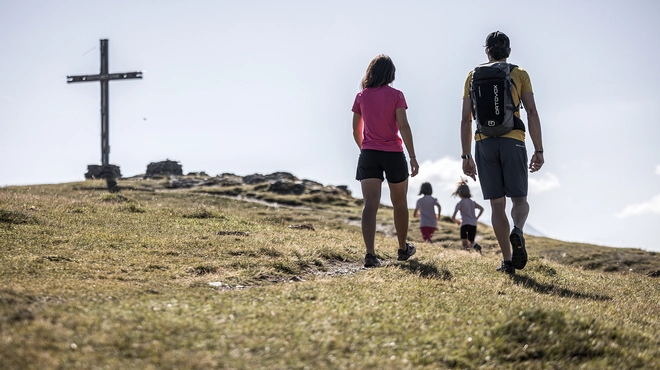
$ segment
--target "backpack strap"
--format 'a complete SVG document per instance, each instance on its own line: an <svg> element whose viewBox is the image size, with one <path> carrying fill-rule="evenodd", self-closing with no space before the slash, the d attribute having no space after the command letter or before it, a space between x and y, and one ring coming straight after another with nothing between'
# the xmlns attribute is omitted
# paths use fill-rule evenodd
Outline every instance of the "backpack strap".
<svg viewBox="0 0 660 370"><path fill-rule="evenodd" d="M522 132L526 132L524 124L522 120L514 116L514 129L518 129L524 131ZM515 108L514 112L518 111L520 113L520 109L524 109L522 100L522 96L523 95L519 94L519 103ZM513 64L509 64L509 76L515 68L519 68L518 66ZM518 88L516 85L514 80L510 77L511 83L513 88L514 87L518 92Z"/></svg>
<svg viewBox="0 0 660 370"><path fill-rule="evenodd" d="M520 109L524 109L522 101L522 97L520 93L519 95L519 104L516 106L514 111L519 111ZM515 68L519 68L517 65L513 64L509 64L509 76ZM518 91L518 88L513 79L511 77L511 83L514 88Z"/></svg>
<svg viewBox="0 0 660 370"><path fill-rule="evenodd" d="M473 88L472 81L474 78L474 74L476 70L479 66L477 66L473 69L471 77L469 78L471 79L469 91L470 95L470 104L472 116L473 118L476 117L476 112L475 107L472 100Z"/></svg>

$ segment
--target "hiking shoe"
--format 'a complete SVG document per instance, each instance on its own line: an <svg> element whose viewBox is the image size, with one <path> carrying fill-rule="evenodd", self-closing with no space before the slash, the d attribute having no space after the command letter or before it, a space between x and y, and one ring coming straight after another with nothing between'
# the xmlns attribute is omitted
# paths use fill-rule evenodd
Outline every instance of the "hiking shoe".
<svg viewBox="0 0 660 370"><path fill-rule="evenodd" d="M409 259L410 257L416 253L416 249L413 243L406 243L406 249L405 251L400 249L398 249L398 256L397 260L401 261L405 261Z"/></svg>
<svg viewBox="0 0 660 370"><path fill-rule="evenodd" d="M501 266L496 269L496 271L504 272L510 275L515 275L515 268L512 264L511 261L502 261L502 262Z"/></svg>
<svg viewBox="0 0 660 370"><path fill-rule="evenodd" d="M525 246L525 241L522 230L516 227L514 227L510 235L510 239L512 250L512 264L514 268L518 269L522 269L525 267L528 260L527 252Z"/></svg>
<svg viewBox="0 0 660 370"><path fill-rule="evenodd" d="M482 248L479 244L475 243L473 246L474 249L481 254L482 254Z"/></svg>
<svg viewBox="0 0 660 370"><path fill-rule="evenodd" d="M368 253L365 256L364 268L375 267L380 267L381 263L375 255Z"/></svg>

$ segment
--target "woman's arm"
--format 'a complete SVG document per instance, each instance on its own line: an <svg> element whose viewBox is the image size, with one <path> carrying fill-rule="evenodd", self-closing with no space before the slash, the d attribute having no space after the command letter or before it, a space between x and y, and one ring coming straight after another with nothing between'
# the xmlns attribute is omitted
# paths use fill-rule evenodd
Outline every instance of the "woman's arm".
<svg viewBox="0 0 660 370"><path fill-rule="evenodd" d="M362 146L363 136L363 123L362 119L361 114L354 113L353 116L353 120L352 124L353 128L353 136L356 143L359 149L361 150Z"/></svg>
<svg viewBox="0 0 660 370"><path fill-rule="evenodd" d="M417 175L419 167L416 157L413 141L412 131L408 122L405 108L396 108L396 118L401 136L404 143L408 152L410 158L411 174L411 178Z"/></svg>

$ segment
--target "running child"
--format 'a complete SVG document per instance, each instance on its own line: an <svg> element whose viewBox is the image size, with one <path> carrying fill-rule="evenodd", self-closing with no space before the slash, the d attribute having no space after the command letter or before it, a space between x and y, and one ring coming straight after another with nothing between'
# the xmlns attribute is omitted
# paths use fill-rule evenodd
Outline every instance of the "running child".
<svg viewBox="0 0 660 370"><path fill-rule="evenodd" d="M480 253L482 252L481 246L475 242L478 218L482 215L484 208L471 199L471 193L466 180L462 180L458 185L457 189L453 194L454 196L458 196L462 199L456 205L454 214L452 216L452 221L460 225L460 235L463 247L465 250L470 251L470 246ZM461 219L459 220L455 217L459 211L461 214ZM479 213L475 217L475 209L479 209Z"/></svg>
<svg viewBox="0 0 660 370"><path fill-rule="evenodd" d="M420 217L420 229L424 242L431 242L431 239L434 233L437 229L437 224L441 210L441 206L436 198L432 197L432 185L428 182L424 182L421 186L419 194L424 196L417 200L416 207L413 214L414 217Z"/></svg>
<svg viewBox="0 0 660 370"><path fill-rule="evenodd" d="M361 82L362 90L356 95L352 109L353 115L352 123L354 140L361 152L358 160L356 179L360 181L364 201L361 223L363 238L366 246L365 267L377 267L381 265L375 253L376 218L380 203L382 182L387 178L394 215L394 222L399 246L397 259L401 261L408 260L416 251L415 245L406 242L409 220L409 211L407 201L408 179L408 165L403 149L404 143L410 158L411 176L416 176L419 166L416 159L412 133L406 114L407 104L403 93L389 85L395 80L395 67L390 57L382 54L377 56L371 61Z"/></svg>

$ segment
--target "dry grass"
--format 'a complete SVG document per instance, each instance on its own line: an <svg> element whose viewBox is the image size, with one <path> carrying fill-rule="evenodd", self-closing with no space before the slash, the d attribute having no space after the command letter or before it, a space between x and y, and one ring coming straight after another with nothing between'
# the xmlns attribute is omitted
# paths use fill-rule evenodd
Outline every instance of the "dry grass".
<svg viewBox="0 0 660 370"><path fill-rule="evenodd" d="M599 247L528 237L531 262L513 278L494 272L499 256L491 229L480 226L484 256L461 251L456 226L443 219L434 244L417 243L419 253L409 262L396 262L396 242L385 233L377 235L377 253L387 261L384 269L360 269L364 252L358 225L360 209L353 199L296 199L298 206L279 206L267 202L292 203L292 196L282 198L253 189L239 189L243 197L250 193L261 202L239 201L216 189L166 190L163 181L120 181L121 193L108 194L102 182L0 188L0 362L5 369L80 369L269 368L275 369L536 368L660 368L660 321L657 314L660 291L657 280L640 272L658 269L658 255L642 251ZM391 225L391 213L385 208L378 214L382 225ZM413 221L409 235L416 243L421 237Z"/></svg>

